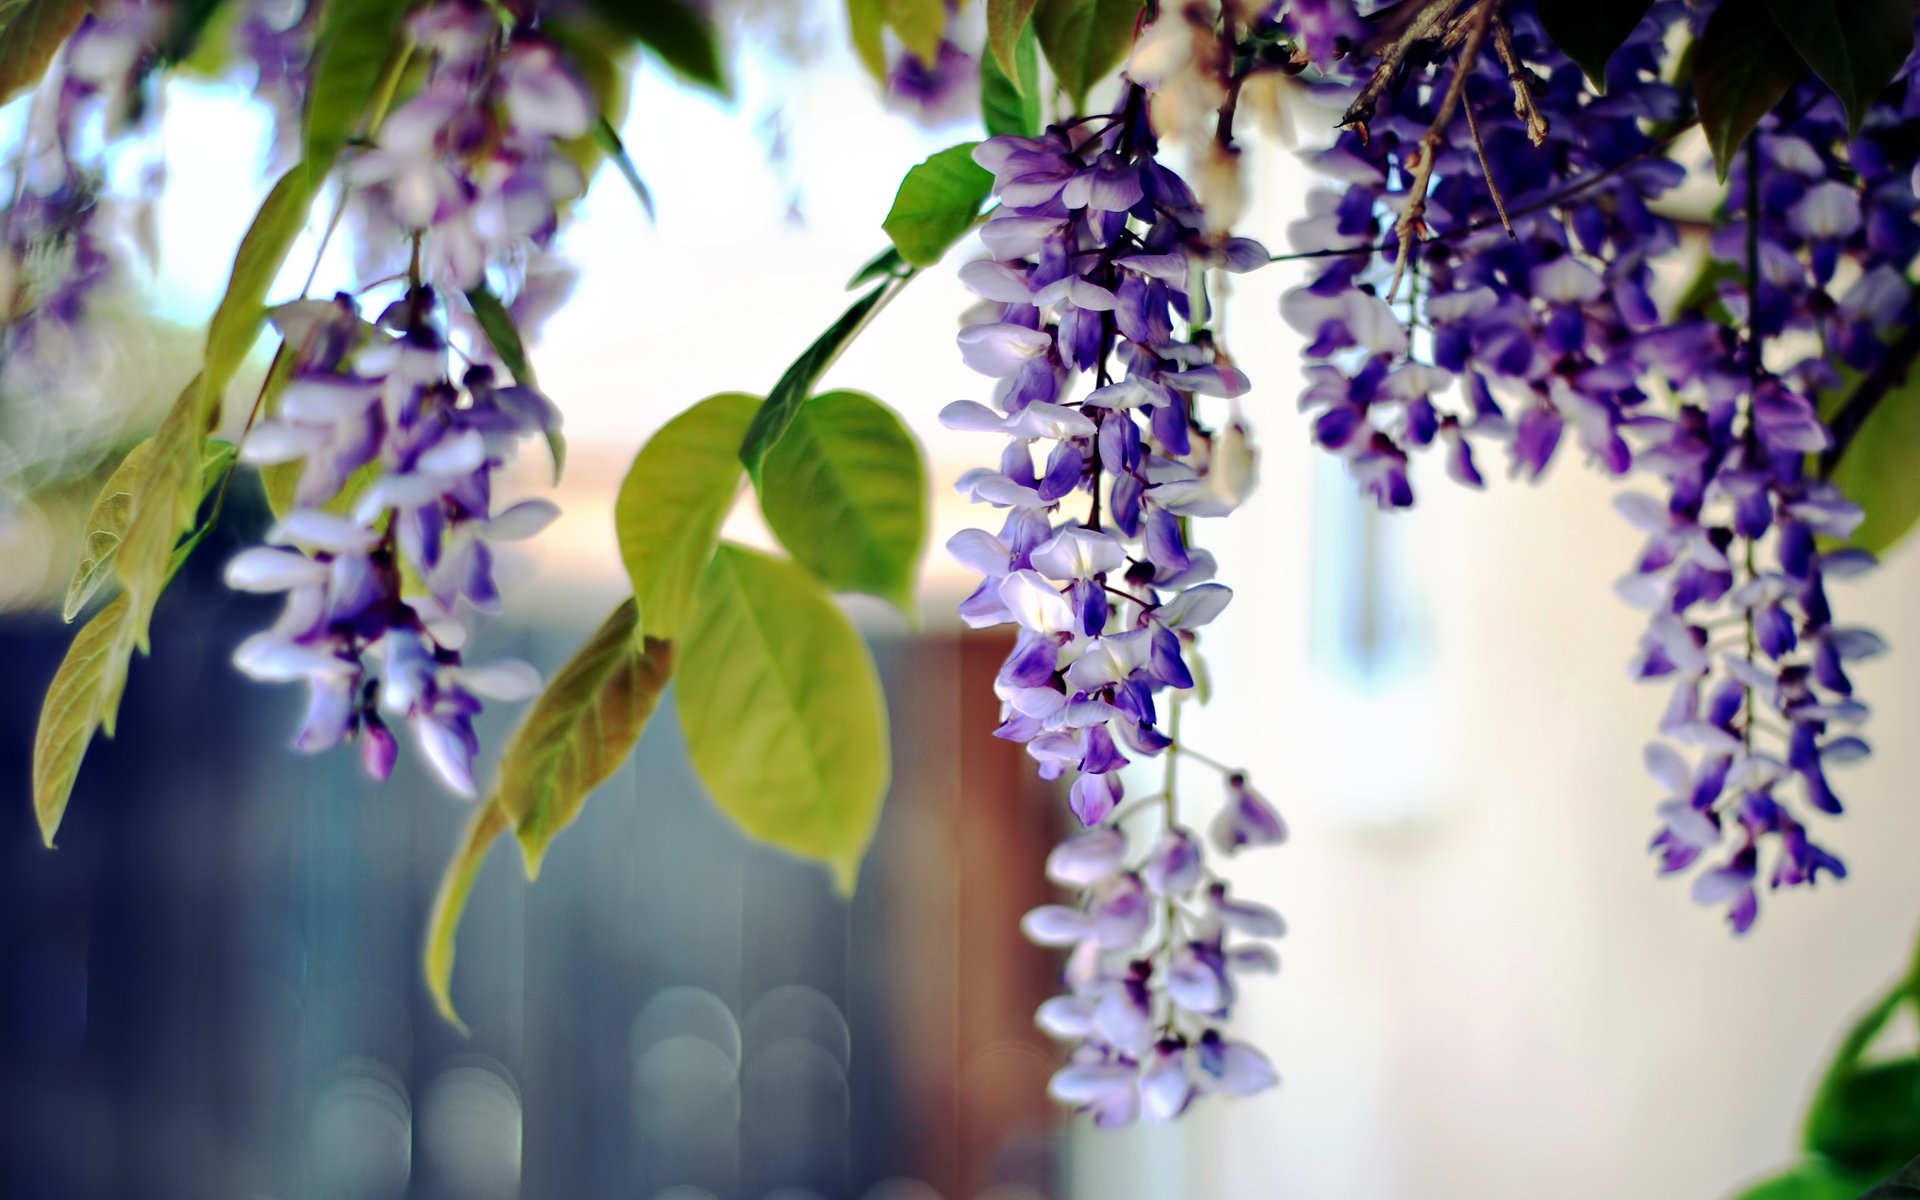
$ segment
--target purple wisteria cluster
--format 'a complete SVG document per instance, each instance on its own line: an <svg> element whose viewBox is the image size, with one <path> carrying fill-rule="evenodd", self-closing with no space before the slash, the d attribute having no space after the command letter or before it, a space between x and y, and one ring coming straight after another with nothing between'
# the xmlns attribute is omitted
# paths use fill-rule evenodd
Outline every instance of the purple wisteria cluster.
<svg viewBox="0 0 1920 1200"><path fill-rule="evenodd" d="M433 291L422 286L368 324L349 297L294 302L273 316L294 366L275 416L254 426L240 446L242 460L262 465L300 463L290 510L268 535L268 545L246 550L228 565L228 584L247 591L287 593L286 609L270 629L246 639L234 654L239 669L259 680L307 682L310 703L294 747L312 754L357 737L367 774L384 780L398 750L388 719L405 721L434 774L458 795L475 795L473 718L481 699L519 700L536 693L541 680L529 665L511 659L469 668L461 662L470 613L497 611L490 542L531 537L558 515L551 501L526 500L493 514L490 478L528 435L553 431L560 418L549 401L528 386L497 387L490 367L474 366L454 385Z"/></svg>
<svg viewBox="0 0 1920 1200"><path fill-rule="evenodd" d="M92 306L125 277L130 251L145 241L140 235L160 179L157 170L141 171L140 194L114 197L108 189L105 150L120 135L146 126L131 119L141 111L141 85L158 40L167 30L172 7L103 4L83 19L31 102L8 205L0 213L0 320L6 391L13 396L61 395L61 383L87 355L73 344Z"/></svg>
<svg viewBox="0 0 1920 1200"><path fill-rule="evenodd" d="M385 117L372 147L351 158L345 172L359 229L360 272L367 280L405 270L411 242L417 237L426 280L463 293L485 282L489 266L507 273L509 290L516 291L557 231L557 206L582 194L586 181L580 169L557 143L587 134L597 117L592 98L564 64L557 48L535 35L517 32L509 39L493 11L458 1L426 7L409 19L409 32L429 58L421 90Z"/></svg>
<svg viewBox="0 0 1920 1200"><path fill-rule="evenodd" d="M1776 889L1845 874L1841 861L1812 842L1782 788L1791 781L1811 808L1839 813L1824 766L1864 756L1867 744L1838 730L1866 717L1842 665L1883 648L1872 632L1834 624L1824 582L1871 567L1869 554L1831 546L1854 531L1862 513L1819 477L1813 458L1834 445L1816 402L1872 375L1919 316L1903 269L1920 249L1914 210L1919 99L1902 78L1851 137L1840 102L1811 75L1772 113L1733 167L1725 222L1711 242L1719 305L1664 315L1651 299L1652 261L1678 247L1675 229L1647 205L1685 176L1661 151L1688 120L1686 95L1665 83L1673 26L1697 38L1715 7L1660 1L1609 62L1604 96L1543 35L1529 3L1499 9L1500 37L1486 37L1456 92L1457 55L1443 53L1386 89L1346 85L1349 126L1314 164L1347 186L1317 193L1292 233L1297 251L1324 257L1306 284L1283 298L1282 315L1310 341L1304 408L1315 412L1314 439L1339 454L1383 508L1411 505L1408 453L1442 440L1454 479L1482 486L1469 438L1504 441L1514 475L1539 478L1567 432L1610 475L1645 470L1665 483L1668 496L1623 495L1617 507L1650 538L1620 594L1653 612L1631 674L1676 685L1660 732L1699 753L1692 761L1666 742L1648 746L1647 767L1670 791L1653 844L1664 872L1681 872L1721 846L1726 856L1694 878L1700 903L1730 902L1729 923L1743 933L1755 919L1762 842L1776 841L1767 883Z"/></svg>
<svg viewBox="0 0 1920 1200"><path fill-rule="evenodd" d="M1201 839L1180 823L1171 768L1160 794L1129 798L1121 770L1136 760L1187 753L1177 742L1178 702L1194 685L1195 634L1229 603L1209 553L1190 544L1191 518L1231 513L1253 485L1253 455L1236 410L1218 430L1201 423L1198 397L1233 400L1249 388L1207 330L1207 268L1248 269L1269 259L1253 241L1210 235L1189 187L1156 159L1144 90L1128 84L1116 112L1057 125L1035 140L998 136L975 148L1001 202L980 232L991 257L965 265L960 278L984 299L958 340L966 363L997 381L993 407L962 399L941 412L946 425L1008 438L999 466L966 472L958 490L1007 513L999 533L967 529L948 543L956 558L987 577L959 611L974 628L1014 622L1020 631L996 682L1004 720L996 735L1023 743L1047 780L1071 776L1070 807L1082 828L1049 858L1050 877L1079 891L1077 904L1042 906L1023 926L1037 942L1072 947L1065 979L1071 990L1041 1008L1042 1027L1078 1044L1052 1084L1054 1096L1090 1110L1102 1126L1173 1118L1202 1092L1254 1093L1277 1080L1261 1053L1220 1033L1234 1000L1236 970L1276 970L1277 958L1262 941L1228 943L1228 933L1273 938L1284 928L1271 909L1236 899L1206 865ZM1285 838L1279 815L1236 773L1212 835L1222 853ZM1157 811L1161 820L1144 857L1132 853L1128 821ZM1091 373L1091 390L1074 395L1081 376Z"/></svg>
<svg viewBox="0 0 1920 1200"><path fill-rule="evenodd" d="M305 0L242 0L240 14L233 31L232 44L239 57L253 67L252 94L274 114L274 140L270 170L278 172L292 165L300 156L304 117L314 41L318 29L321 4Z"/></svg>
<svg viewBox="0 0 1920 1200"><path fill-rule="evenodd" d="M1650 261L1678 245L1671 223L1650 213L1646 203L1679 182L1685 172L1657 154L1648 126L1677 116L1681 97L1657 78L1663 28L1685 9L1663 0L1609 62L1610 95L1593 95L1578 69L1541 32L1528 4L1503 9L1519 59L1546 72L1527 83L1536 121L1515 109L1515 84L1492 41L1473 63L1432 168L1423 221L1435 239L1410 247L1405 271L1417 294L1406 304L1387 294L1400 256L1399 217L1410 205L1411 165L1452 84L1457 62L1448 58L1416 72L1403 89L1383 94L1311 164L1347 186L1311 193L1308 216L1289 229L1297 253L1326 253L1306 284L1283 297L1281 315L1308 340L1309 384L1300 405L1314 414L1314 440L1343 459L1382 508L1411 505L1408 454L1443 442L1450 475L1471 487L1483 484L1469 437L1506 443L1513 473L1535 479L1547 468L1569 427L1590 458L1617 475L1632 462L1620 429L1646 402L1635 343L1662 322L1649 294ZM1488 181L1489 173L1512 220L1509 237ZM1359 88L1326 86L1339 99L1356 96ZM1443 399L1458 383L1463 396L1451 407ZM1599 180L1560 201L1570 186Z"/></svg>
<svg viewBox="0 0 1920 1200"><path fill-rule="evenodd" d="M1792 781L1806 806L1829 815L1841 812L1825 767L1864 757L1869 746L1847 731L1867 718L1844 665L1885 649L1872 630L1835 624L1824 583L1869 569L1874 560L1863 551L1829 547L1852 534L1863 512L1811 472L1809 456L1830 450L1834 437L1818 418L1815 397L1849 395L1854 381L1872 378L1896 352L1896 333L1920 322L1905 267L1920 250L1914 181L1920 166L1920 98L1911 61L1889 98L1873 106L1854 137L1836 97L1812 80L1799 84L1767 118L1731 170L1728 208L1739 215L1715 234L1710 254L1734 269L1719 285L1720 300L1735 329L1696 318L1661 332L1646 351L1647 365L1684 399L1676 419L1647 422L1651 435L1636 462L1668 483L1670 501L1623 496L1622 510L1652 537L1622 592L1655 609L1635 674L1677 681L1662 733L1700 751L1694 764L1663 743L1648 746L1648 768L1671 790L1654 843L1665 871L1680 871L1723 845L1726 857L1694 879L1696 900L1728 903L1731 926L1745 932L1757 915L1761 841L1778 840L1767 884L1776 889L1846 874L1840 859L1813 843L1777 788Z"/></svg>

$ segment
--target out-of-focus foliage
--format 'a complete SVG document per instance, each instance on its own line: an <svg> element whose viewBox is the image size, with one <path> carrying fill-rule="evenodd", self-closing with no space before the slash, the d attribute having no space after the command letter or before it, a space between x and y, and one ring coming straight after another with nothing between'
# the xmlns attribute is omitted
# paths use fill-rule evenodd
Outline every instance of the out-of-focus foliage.
<svg viewBox="0 0 1920 1200"><path fill-rule="evenodd" d="M1808 1109L1801 1142L1806 1157L1791 1169L1741 1191L1736 1200L1851 1200L1883 1178L1888 1181L1866 1194L1874 1200L1920 1194L1920 1175L1913 1164L1920 1163L1920 1053L1909 1052L1891 1057L1876 1057L1870 1053L1896 1014L1906 1007L1920 1014L1920 963L1919 959L1906 977L1879 999L1847 1030Z"/></svg>

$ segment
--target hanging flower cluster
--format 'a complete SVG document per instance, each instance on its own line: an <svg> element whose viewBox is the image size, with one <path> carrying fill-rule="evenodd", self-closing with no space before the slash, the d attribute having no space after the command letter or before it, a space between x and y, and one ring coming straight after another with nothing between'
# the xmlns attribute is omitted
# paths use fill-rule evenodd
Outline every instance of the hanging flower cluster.
<svg viewBox="0 0 1920 1200"><path fill-rule="evenodd" d="M451 382L432 289L419 288L368 324L348 297L294 303L276 311L275 322L295 359L276 417L256 425L241 446L241 459L261 465L300 462L292 508L268 535L269 545L246 550L228 565L228 583L246 591L287 593L286 609L273 627L244 641L234 656L239 669L259 680L307 682L310 702L295 748L313 754L357 736L367 774L384 780L398 748L386 719L405 720L433 772L456 794L475 795L473 719L481 699L524 700L541 684L531 667L511 659L472 668L461 664L469 612L498 610L489 542L529 537L558 515L552 502L529 499L493 515L490 478L528 435L554 430L559 416L545 397L525 386L497 387L490 367L472 367L458 387Z"/></svg>
<svg viewBox="0 0 1920 1200"><path fill-rule="evenodd" d="M489 265L506 269L515 281L526 275L528 256L548 246L557 228L556 206L582 194L586 182L578 166L558 148L558 141L587 134L596 110L584 88L567 70L554 47L534 36L516 34L509 43L496 16L484 7L457 2L432 5L410 19L409 31L429 57L426 80L419 92L386 117L371 148L351 159L345 173L360 224L361 275L370 279L402 268L411 238L419 236L426 280L463 293L483 283Z"/></svg>
<svg viewBox="0 0 1920 1200"><path fill-rule="evenodd" d="M1920 96L1909 64L1893 98L1874 105L1853 138L1838 99L1814 82L1800 84L1767 116L1730 173L1729 207L1741 213L1713 238L1711 257L1734 268L1718 285L1722 305L1748 338L1699 318L1662 333L1648 362L1684 400L1677 419L1648 424L1654 435L1639 464L1665 479L1672 495L1665 507L1648 497L1622 497L1623 512L1652 536L1634 574L1622 581L1622 592L1655 610L1635 674L1678 681L1662 733L1701 752L1693 764L1662 742L1647 747L1648 767L1671 790L1654 843L1664 871L1681 871L1723 845L1725 858L1694 878L1695 899L1726 904L1733 929L1744 932L1758 915L1759 847L1769 838L1778 845L1766 883L1776 889L1846 875L1842 861L1814 843L1778 788L1792 781L1808 807L1832 815L1842 811L1825 767L1865 757L1868 743L1844 731L1867 718L1843 665L1885 649L1872 630L1834 624L1824 581L1869 569L1874 560L1858 549L1821 550L1815 538L1846 539L1864 516L1832 486L1811 476L1807 458L1832 449L1834 437L1818 418L1813 397L1846 393L1848 378L1867 379L1891 365L1896 332L1920 322L1904 269L1920 249L1914 188ZM1806 349L1797 356L1782 338L1798 336ZM1715 632L1736 634L1731 646L1710 641Z"/></svg>
<svg viewBox="0 0 1920 1200"><path fill-rule="evenodd" d="M1761 123L1754 187L1750 149L1733 172L1729 210L1749 195L1761 221L1756 239L1738 218L1715 234L1722 321L1694 312L1665 318L1650 299L1651 262L1678 246L1673 227L1646 206L1684 176L1659 150L1684 125L1685 96L1662 80L1674 24L1699 37L1714 8L1660 2L1608 62L1605 96L1543 35L1530 5L1437 7L1423 40L1444 52L1408 70L1414 39L1390 45L1374 73L1346 89L1348 129L1314 163L1348 186L1316 193L1292 234L1296 250L1327 261L1282 300L1282 316L1311 341L1304 407L1315 412L1314 439L1341 456L1383 508L1411 505L1408 452L1443 440L1454 479L1482 486L1469 437L1505 442L1513 474L1538 479L1569 430L1592 461L1616 477L1640 469L1664 480L1670 496L1623 495L1618 508L1651 537L1621 595L1654 611L1631 673L1677 685L1661 733L1701 751L1694 764L1664 742L1647 748L1648 769L1672 791L1653 842L1663 871L1679 872L1722 843L1730 856L1694 881L1699 903L1731 902L1730 924L1743 933L1756 917L1760 843L1777 839L1771 887L1810 884L1845 867L1813 842L1775 788L1795 778L1813 809L1839 812L1821 764L1864 756L1866 743L1828 730L1865 717L1840 664L1882 648L1871 631L1834 626L1823 582L1873 564L1862 551L1818 551L1815 537L1846 538L1862 517L1806 460L1834 445L1812 399L1880 366L1896 330L1916 322L1912 291L1900 272L1919 249L1906 99L1878 104L1853 139L1838 99L1811 77ZM1786 347L1761 352L1791 333L1814 347L1796 362ZM1778 755L1755 746L1756 734L1776 737ZM1435 402L1458 387L1457 409Z"/></svg>
<svg viewBox="0 0 1920 1200"><path fill-rule="evenodd" d="M1227 945L1228 930L1269 938L1282 932L1276 913L1232 898L1206 867L1200 841L1180 823L1172 791L1128 801L1120 770L1135 759L1189 753L1176 743L1179 699L1196 686L1195 632L1222 612L1232 593L1213 579L1214 558L1190 543L1190 519L1231 513L1253 485L1253 455L1236 412L1217 431L1202 424L1198 396L1233 400L1249 388L1207 330L1206 269L1248 270L1269 258L1255 242L1210 235L1188 185L1157 160L1144 89L1129 84L1115 113L1057 125L1037 140L998 136L975 149L1002 202L980 232L991 257L964 266L961 279L983 299L979 320L958 335L964 361L997 381L993 406L961 400L941 412L947 426L1008 437L999 467L968 471L957 486L972 499L1007 511L1001 531L966 530L948 543L955 556L987 578L959 611L974 628L1016 622L1020 633L995 685L1004 707L998 736L1024 743L1048 780L1072 775L1070 807L1083 828L1051 856L1051 877L1081 891L1079 904L1041 907L1026 918L1027 934L1045 944L1074 946L1066 976L1072 992L1047 1003L1039 1018L1048 1031L1080 1043L1052 1085L1056 1097L1090 1109L1102 1125L1173 1118L1204 1090L1252 1093L1276 1081L1260 1053L1219 1034L1234 998L1233 969L1274 969L1278 961L1264 944ZM1284 826L1268 804L1234 774L1216 836L1223 851L1282 840ZM1134 862L1123 821L1151 805L1165 817L1145 860ZM1093 374L1091 391L1073 395L1083 373Z"/></svg>
<svg viewBox="0 0 1920 1200"><path fill-rule="evenodd" d="M62 383L87 356L74 347L93 305L125 277L131 247L138 244L160 179L157 169L143 172L140 195L116 197L108 191L104 151L108 143L131 128L140 109L141 80L173 10L165 6L103 5L84 19L32 101L9 203L0 218L5 253L0 255L0 322L4 327L4 390L11 396L62 395Z"/></svg>
<svg viewBox="0 0 1920 1200"><path fill-rule="evenodd" d="M267 105L274 115L274 143L269 169L277 173L291 166L300 157L304 115L310 78L311 58L321 5L303 0L245 0L233 33L233 47L241 59L254 67L253 97Z"/></svg>
<svg viewBox="0 0 1920 1200"><path fill-rule="evenodd" d="M1670 86L1637 78L1658 68L1661 30L1680 5L1663 3L1610 60L1611 98L1594 96L1576 67L1546 39L1526 7L1514 6L1483 22L1463 80L1452 58L1417 71L1397 92L1359 93L1348 112L1350 126L1312 164L1348 186L1310 194L1309 215L1289 231L1296 252L1329 254L1307 284L1284 296L1281 315L1308 340L1309 386L1300 404L1314 413L1314 440L1341 457L1382 508L1411 505L1408 453L1443 442L1451 476L1475 488L1483 483L1468 435L1506 443L1514 473L1537 479L1551 461L1568 425L1590 458L1617 475L1632 461L1620 428L1645 404L1636 341L1661 323L1649 295L1650 260L1678 245L1670 223L1649 213L1646 202L1680 181L1681 168L1660 156L1646 125L1675 118L1680 98ZM1509 79L1513 62L1546 68L1545 75ZM1411 283L1415 299L1396 310L1393 288ZM1464 404L1435 403L1460 383ZM1429 329L1416 348L1409 326ZM1565 197L1579 181L1598 181Z"/></svg>

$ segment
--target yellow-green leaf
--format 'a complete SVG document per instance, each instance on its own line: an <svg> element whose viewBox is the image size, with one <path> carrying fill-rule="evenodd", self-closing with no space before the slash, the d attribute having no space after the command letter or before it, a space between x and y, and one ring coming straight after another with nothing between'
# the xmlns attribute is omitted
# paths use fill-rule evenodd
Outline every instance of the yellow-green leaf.
<svg viewBox="0 0 1920 1200"><path fill-rule="evenodd" d="M1118 67L1130 50L1142 0L1039 0L1031 14L1037 37L1056 78L1073 103L1076 112L1084 108L1088 90Z"/></svg>
<svg viewBox="0 0 1920 1200"><path fill-rule="evenodd" d="M496 799L502 809L514 821L529 877L535 876L550 840L576 818L587 796L625 761L655 708L673 670L672 643L639 635L636 604L625 600L548 683L503 751Z"/></svg>
<svg viewBox="0 0 1920 1200"><path fill-rule="evenodd" d="M317 182L309 180L303 166L298 163L277 181L253 220L236 253L227 288L209 326L203 366L202 428L209 428L219 422L219 400L257 338L265 318L265 296L280 271L293 244L308 221Z"/></svg>
<svg viewBox="0 0 1920 1200"><path fill-rule="evenodd" d="M412 51L410 41L402 36L402 22L414 5L406 0L328 0L315 46L304 133L304 161L294 167L310 200L351 135L375 121L390 96L390 86Z"/></svg>
<svg viewBox="0 0 1920 1200"><path fill-rule="evenodd" d="M882 283L859 298L787 368L752 418L738 452L750 475L757 475L767 450L780 439L796 411L812 393L813 386L895 295L910 281L919 268L909 265L905 271L889 274ZM876 260L868 268L877 267L882 260Z"/></svg>
<svg viewBox="0 0 1920 1200"><path fill-rule="evenodd" d="M1906 379L1889 387L1851 439L1829 477L1842 493L1865 510L1865 517L1847 543L1882 556L1905 537L1920 520L1920 371L1911 371ZM1851 381L1859 378L1850 372L1845 376ZM1837 397L1851 394L1852 386Z"/></svg>
<svg viewBox="0 0 1920 1200"><path fill-rule="evenodd" d="M885 81L886 71L883 34L886 22L885 0L847 0L850 39L863 64L876 80Z"/></svg>
<svg viewBox="0 0 1920 1200"><path fill-rule="evenodd" d="M989 136L1037 137L1041 130L1042 115L1038 82L1038 46L1030 22L1021 26L1012 51L1013 70L1003 72L995 55L982 55L980 77L982 121Z"/></svg>
<svg viewBox="0 0 1920 1200"><path fill-rule="evenodd" d="M129 601L124 594L108 603L77 633L45 696L35 737L32 768L33 803L43 840L49 848L64 815L80 765L96 730L101 726L108 701L106 681L116 654L116 642ZM124 675L124 657L117 668ZM111 699L117 705L117 691Z"/></svg>
<svg viewBox="0 0 1920 1200"><path fill-rule="evenodd" d="M464 1034L468 1030L456 1013L450 992L458 926L478 873L494 841L512 822L496 801L490 799L479 806L444 873L431 912L423 958L423 969L428 989L440 1014Z"/></svg>
<svg viewBox="0 0 1920 1200"><path fill-rule="evenodd" d="M937 61L939 47L944 35L948 16L945 0L883 0L887 24L893 28L904 47L924 64L931 66Z"/></svg>
<svg viewBox="0 0 1920 1200"><path fill-rule="evenodd" d="M1029 27L1029 18L1035 5L1035 0L987 0L988 48L1002 75L1022 90L1022 95L1034 90L1032 97L1037 103L1037 91L1026 86L1031 77L1028 66L1022 62L1019 52L1019 43L1025 30Z"/></svg>
<svg viewBox="0 0 1920 1200"><path fill-rule="evenodd" d="M126 589L129 605L121 636L122 643L145 651L151 612L172 573L173 552L181 536L191 529L203 492L203 378L191 381L162 421L152 440L132 489L131 514L114 560L115 570ZM117 698L125 667L123 658L117 672L109 675L109 693ZM112 717L105 722L111 733Z"/></svg>
<svg viewBox="0 0 1920 1200"><path fill-rule="evenodd" d="M135 445L116 468L96 498L87 519L81 557L70 583L63 605L63 620L71 622L110 576L114 555L124 535L130 518L133 490L153 441L149 438Z"/></svg>
<svg viewBox="0 0 1920 1200"><path fill-rule="evenodd" d="M676 705L693 763L717 806L750 836L827 865L843 891L852 892L862 855L876 826L890 773L887 721L876 671L863 640L816 581L796 564L722 542L702 584L699 611L681 638Z"/></svg>
<svg viewBox="0 0 1920 1200"><path fill-rule="evenodd" d="M84 754L97 728L112 736L133 646L142 641L152 602L182 564L195 543L171 548L158 574L143 594L148 596L144 613L138 606L142 598L131 590L108 603L77 633L45 697L35 740L32 780L35 810L49 846L63 815ZM188 524L204 495L204 482L218 478L232 462L234 449L228 442L205 442L204 457L192 461L202 486L191 492L187 502ZM168 424L164 422L136 469L131 496L145 496L148 471L167 445ZM173 497L163 495L155 510L170 508ZM128 521L128 541L134 536L137 521ZM182 404L196 392L190 383Z"/></svg>
<svg viewBox="0 0 1920 1200"><path fill-rule="evenodd" d="M978 142L967 142L942 150L911 168L902 181L883 227L905 260L916 267L932 266L966 233L992 190L993 175L974 162L971 155Z"/></svg>
<svg viewBox="0 0 1920 1200"><path fill-rule="evenodd" d="M927 477L920 447L896 414L880 401L857 391L834 391L814 397L801 407L783 438L767 453L759 481L759 498L766 521L788 552L831 591L866 593L884 598L912 617L915 579L928 536L929 512Z"/></svg>
<svg viewBox="0 0 1920 1200"><path fill-rule="evenodd" d="M614 514L622 558L638 601L642 630L647 637L674 640L691 610L721 525L739 489L743 472L738 453L741 439L762 402L756 397L740 393L721 393L692 406L660 429L637 455L621 487Z"/></svg>
<svg viewBox="0 0 1920 1200"><path fill-rule="evenodd" d="M0 0L0 103L5 103L38 83L61 46L74 31L90 8L89 0Z"/></svg>

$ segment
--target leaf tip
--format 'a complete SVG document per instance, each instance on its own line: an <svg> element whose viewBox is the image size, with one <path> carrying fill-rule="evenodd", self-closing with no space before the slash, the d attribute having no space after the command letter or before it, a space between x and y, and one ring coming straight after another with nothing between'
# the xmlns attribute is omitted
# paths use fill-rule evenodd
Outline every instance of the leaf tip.
<svg viewBox="0 0 1920 1200"><path fill-rule="evenodd" d="M450 995L458 929L464 908L479 870L493 841L510 823L494 797L480 805L445 871L433 904L422 961L425 984L440 1015L464 1035L470 1032L455 1010Z"/></svg>
<svg viewBox="0 0 1920 1200"><path fill-rule="evenodd" d="M833 880L836 892L844 899L851 899L854 895L857 887L862 855L856 852L851 854L834 858L827 864Z"/></svg>
<svg viewBox="0 0 1920 1200"><path fill-rule="evenodd" d="M550 840L543 832L523 824L515 829L516 840L521 850L525 877L529 883L537 881Z"/></svg>

